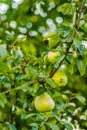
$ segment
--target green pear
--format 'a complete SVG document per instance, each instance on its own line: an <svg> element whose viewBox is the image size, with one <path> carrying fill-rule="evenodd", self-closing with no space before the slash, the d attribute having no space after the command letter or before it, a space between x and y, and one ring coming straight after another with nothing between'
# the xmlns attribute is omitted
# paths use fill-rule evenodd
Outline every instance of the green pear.
<svg viewBox="0 0 87 130"><path fill-rule="evenodd" d="M52 78L57 85L60 86L65 86L67 84L68 80L68 79L64 71L60 70L58 71L54 74Z"/></svg>
<svg viewBox="0 0 87 130"><path fill-rule="evenodd" d="M60 52L54 52L50 51L48 54L48 61L53 64L55 64L57 62L57 58L60 56Z"/></svg>
<svg viewBox="0 0 87 130"><path fill-rule="evenodd" d="M47 92L45 92L39 96L36 97L34 101L34 103L35 107L38 112L47 112L53 110L55 106L55 104L53 100Z"/></svg>

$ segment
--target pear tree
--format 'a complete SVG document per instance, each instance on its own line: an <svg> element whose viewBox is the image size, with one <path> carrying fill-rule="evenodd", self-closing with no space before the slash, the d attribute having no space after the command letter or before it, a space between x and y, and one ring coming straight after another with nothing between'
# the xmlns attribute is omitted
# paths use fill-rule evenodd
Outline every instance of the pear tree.
<svg viewBox="0 0 87 130"><path fill-rule="evenodd" d="M2 0L0 3L0 129L3 130L87 130L87 72L86 74L87 68L87 0L48 0L44 1L38 0L14 0L10 1L6 0Z"/></svg>

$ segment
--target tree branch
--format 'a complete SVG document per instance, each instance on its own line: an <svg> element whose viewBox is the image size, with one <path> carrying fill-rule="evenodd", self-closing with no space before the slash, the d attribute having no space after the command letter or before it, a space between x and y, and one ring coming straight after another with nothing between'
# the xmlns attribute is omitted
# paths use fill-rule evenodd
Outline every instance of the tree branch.
<svg viewBox="0 0 87 130"><path fill-rule="evenodd" d="M32 86L34 84L38 82L42 84L43 82L44 84L44 80L42 79L38 80L34 80L29 82L30 83L26 82L30 85L28 86ZM11 92L12 91L16 91L15 88L11 88L13 89L6 90L2 93L7 94Z"/></svg>
<svg viewBox="0 0 87 130"><path fill-rule="evenodd" d="M76 25L76 29L78 30L81 18L82 10L83 12L84 5L86 1L87 0L83 0L81 5L82 5L79 12L78 19Z"/></svg>
<svg viewBox="0 0 87 130"><path fill-rule="evenodd" d="M58 70L65 59L69 52L71 45L72 47L73 41L74 40L72 40L68 47L66 49L64 57L60 62L57 68L53 68L48 76L50 79L54 74L57 70ZM81 6L78 16L79 17L75 20L77 20L73 34L73 38L74 37L76 36L76 32L79 28L80 20L81 20L81 16L85 2L87 1L85 0L83 0Z"/></svg>

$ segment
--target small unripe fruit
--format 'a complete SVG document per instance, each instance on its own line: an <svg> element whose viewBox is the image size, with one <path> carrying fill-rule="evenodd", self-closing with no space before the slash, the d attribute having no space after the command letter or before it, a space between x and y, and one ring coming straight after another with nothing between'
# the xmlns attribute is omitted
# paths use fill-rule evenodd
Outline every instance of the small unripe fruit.
<svg viewBox="0 0 87 130"><path fill-rule="evenodd" d="M65 86L67 83L68 79L65 73L63 72L65 71L60 70L58 71L54 74L52 78L57 85L60 86Z"/></svg>
<svg viewBox="0 0 87 130"><path fill-rule="evenodd" d="M53 110L55 106L55 104L53 100L47 92L45 92L39 96L36 97L34 101L34 103L35 107L38 112L47 112Z"/></svg>
<svg viewBox="0 0 87 130"><path fill-rule="evenodd" d="M60 52L54 52L50 51L48 54L48 61L53 64L55 64L57 62L57 58L60 56Z"/></svg>

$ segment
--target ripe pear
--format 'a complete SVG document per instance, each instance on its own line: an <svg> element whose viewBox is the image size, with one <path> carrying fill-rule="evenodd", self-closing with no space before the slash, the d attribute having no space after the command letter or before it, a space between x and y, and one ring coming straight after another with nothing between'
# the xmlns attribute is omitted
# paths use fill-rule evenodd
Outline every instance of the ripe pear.
<svg viewBox="0 0 87 130"><path fill-rule="evenodd" d="M36 97L34 101L34 103L35 107L38 112L47 112L53 110L55 106L55 104L53 100L47 92L45 92L39 96Z"/></svg>
<svg viewBox="0 0 87 130"><path fill-rule="evenodd" d="M60 86L65 86L67 84L68 80L67 76L64 71L60 70L58 71L54 74L52 78L57 85Z"/></svg>
<svg viewBox="0 0 87 130"><path fill-rule="evenodd" d="M48 54L48 61L53 64L55 64L57 60L57 59L60 55L60 52L54 52L50 51Z"/></svg>

